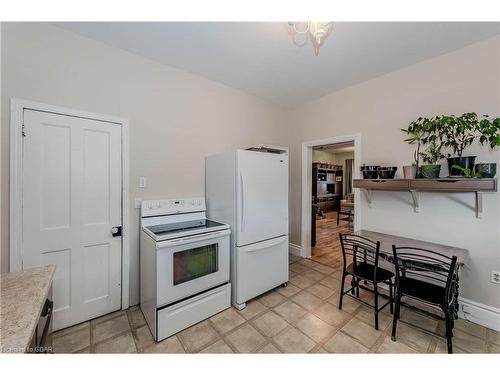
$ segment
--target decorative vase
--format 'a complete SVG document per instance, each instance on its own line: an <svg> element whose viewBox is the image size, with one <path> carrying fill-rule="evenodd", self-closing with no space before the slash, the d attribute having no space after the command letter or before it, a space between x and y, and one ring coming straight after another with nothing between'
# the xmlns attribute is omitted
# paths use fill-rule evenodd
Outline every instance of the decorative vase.
<svg viewBox="0 0 500 375"><path fill-rule="evenodd" d="M474 168L475 160L476 156L468 156L466 157L451 157L447 159L449 172L450 177L459 177L464 176L464 172L455 168L452 167L455 165L457 165L464 169L466 168L471 170L471 172Z"/></svg>
<svg viewBox="0 0 500 375"><path fill-rule="evenodd" d="M476 173L480 173L480 177L483 178L494 178L494 177L496 173L496 163L479 163L475 165L475 171Z"/></svg>
<svg viewBox="0 0 500 375"><path fill-rule="evenodd" d="M423 177L426 178L439 178L441 167L441 165L437 164L433 164L435 165L422 165L421 168L421 172Z"/></svg>
<svg viewBox="0 0 500 375"><path fill-rule="evenodd" d="M415 165L411 165L409 166L403 166L403 174L405 179L415 179L416 177L417 172L417 168Z"/></svg>

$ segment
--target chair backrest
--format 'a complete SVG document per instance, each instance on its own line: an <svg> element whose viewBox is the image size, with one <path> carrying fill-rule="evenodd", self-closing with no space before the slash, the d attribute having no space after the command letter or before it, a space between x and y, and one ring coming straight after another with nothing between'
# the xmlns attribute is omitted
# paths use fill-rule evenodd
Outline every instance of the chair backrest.
<svg viewBox="0 0 500 375"><path fill-rule="evenodd" d="M380 242L376 242L364 237L357 235L340 233L340 239L343 258L343 265L344 271L347 266L347 257L350 256L353 258L353 264L362 263L370 264L375 266L374 281L376 278L376 272L379 260Z"/></svg>
<svg viewBox="0 0 500 375"><path fill-rule="evenodd" d="M450 257L431 250L412 247L398 247L393 244L393 255L396 272L396 284L398 284L400 277L406 277L416 279L445 288L445 295L446 301L450 301L453 297L451 292L451 288L456 277L456 270L457 256Z"/></svg>

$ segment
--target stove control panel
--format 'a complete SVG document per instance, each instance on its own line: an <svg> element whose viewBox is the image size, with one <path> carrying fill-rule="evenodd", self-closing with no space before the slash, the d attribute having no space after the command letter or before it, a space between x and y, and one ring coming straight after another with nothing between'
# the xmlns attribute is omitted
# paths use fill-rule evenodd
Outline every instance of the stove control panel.
<svg viewBox="0 0 500 375"><path fill-rule="evenodd" d="M141 216L144 217L177 214L195 212L206 211L205 198L181 198L177 199L155 200L144 200L141 204Z"/></svg>

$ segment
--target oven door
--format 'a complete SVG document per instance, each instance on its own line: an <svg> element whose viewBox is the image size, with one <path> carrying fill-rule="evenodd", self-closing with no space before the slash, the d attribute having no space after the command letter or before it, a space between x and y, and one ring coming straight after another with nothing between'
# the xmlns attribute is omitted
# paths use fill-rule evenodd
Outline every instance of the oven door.
<svg viewBox="0 0 500 375"><path fill-rule="evenodd" d="M229 230L214 232L177 239L162 241L157 244L156 268L157 272L157 307L161 307L192 296L225 283L229 282L229 265L230 255Z"/></svg>

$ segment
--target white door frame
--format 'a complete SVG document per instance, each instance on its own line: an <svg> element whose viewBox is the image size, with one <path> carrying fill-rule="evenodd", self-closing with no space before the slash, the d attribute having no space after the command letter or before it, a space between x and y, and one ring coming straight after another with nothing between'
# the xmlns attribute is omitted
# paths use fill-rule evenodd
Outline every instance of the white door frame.
<svg viewBox="0 0 500 375"><path fill-rule="evenodd" d="M116 124L122 127L122 204L122 262L121 305L123 310L129 307L130 239L130 222L129 181L129 123L127 119L107 115L76 110L15 98L11 98L10 136L10 241L10 258L9 266L10 272L22 271L22 230L23 216L22 206L23 172L23 110L28 109L106 122Z"/></svg>
<svg viewBox="0 0 500 375"><path fill-rule="evenodd" d="M301 245L300 256L307 258L311 257L311 221L312 209L311 205L312 189L312 148L316 146L322 146L339 143L354 142L354 159L353 178L357 179L360 175L361 149L361 133L334 137L324 139L306 142L302 143L302 200ZM362 227L361 222L361 213L360 194L359 189L354 189L354 197L355 201L354 214L354 230L358 230Z"/></svg>

